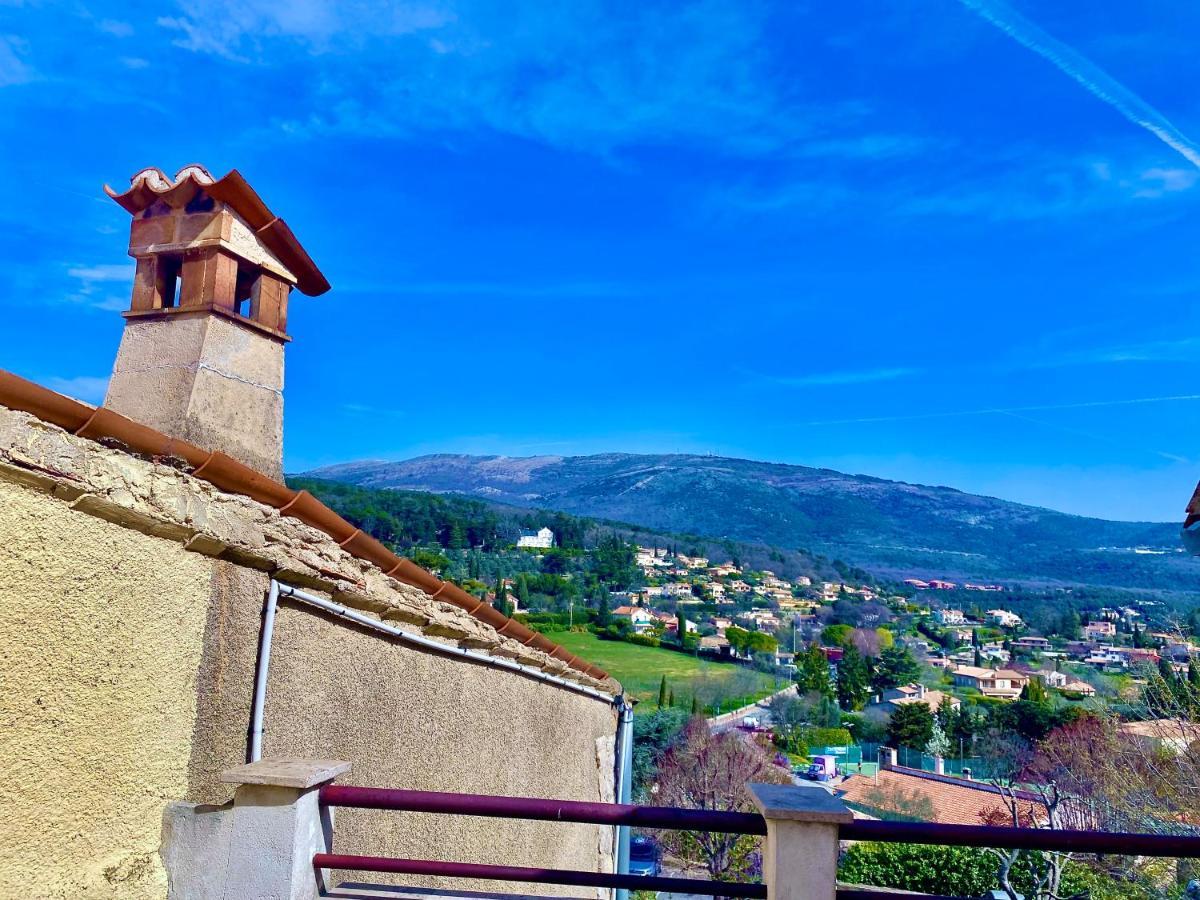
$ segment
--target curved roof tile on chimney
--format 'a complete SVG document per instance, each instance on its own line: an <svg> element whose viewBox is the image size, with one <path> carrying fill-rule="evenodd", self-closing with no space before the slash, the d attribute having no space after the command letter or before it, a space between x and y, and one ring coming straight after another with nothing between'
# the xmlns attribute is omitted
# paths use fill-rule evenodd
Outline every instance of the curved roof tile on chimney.
<svg viewBox="0 0 1200 900"><path fill-rule="evenodd" d="M330 284L283 220L274 215L236 168L217 180L202 165L190 164L177 171L174 180L156 166L144 169L132 176L130 189L120 194L106 184L103 188L108 195L132 215L139 215L159 200L174 209L182 208L200 191L225 204L247 223L261 242L296 276L298 289L306 295L315 296L328 292Z"/></svg>

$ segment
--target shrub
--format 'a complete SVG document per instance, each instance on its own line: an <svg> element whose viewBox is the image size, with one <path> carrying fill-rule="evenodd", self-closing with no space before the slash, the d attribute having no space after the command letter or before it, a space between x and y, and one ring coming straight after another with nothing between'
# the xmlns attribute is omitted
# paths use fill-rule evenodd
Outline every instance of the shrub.
<svg viewBox="0 0 1200 900"><path fill-rule="evenodd" d="M998 885L998 870L996 858L983 849L934 845L890 844L865 842L851 846L842 857L838 869L838 880L849 883L953 896L974 897L985 895Z"/></svg>

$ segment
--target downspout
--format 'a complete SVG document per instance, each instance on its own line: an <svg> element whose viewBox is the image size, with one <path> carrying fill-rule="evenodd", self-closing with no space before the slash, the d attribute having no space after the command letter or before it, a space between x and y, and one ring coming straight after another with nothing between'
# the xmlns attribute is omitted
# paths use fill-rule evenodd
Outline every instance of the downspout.
<svg viewBox="0 0 1200 900"><path fill-rule="evenodd" d="M630 804L632 800L633 706L621 695L617 700L619 715L617 738L617 797L620 804ZM629 873L631 828L627 825L619 825L617 832L617 851L616 870L618 874L624 875ZM616 900L628 900L628 890L620 887L616 892Z"/></svg>
<svg viewBox="0 0 1200 900"><path fill-rule="evenodd" d="M249 762L256 762L261 759L265 700L267 686L273 631L279 596L279 584L275 579L271 579L263 616L253 701L250 735Z"/></svg>

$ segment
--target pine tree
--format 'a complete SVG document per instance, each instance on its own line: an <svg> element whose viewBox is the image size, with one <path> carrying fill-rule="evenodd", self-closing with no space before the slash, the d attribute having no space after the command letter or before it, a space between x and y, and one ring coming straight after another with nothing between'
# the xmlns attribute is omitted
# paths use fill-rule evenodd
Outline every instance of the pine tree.
<svg viewBox="0 0 1200 900"><path fill-rule="evenodd" d="M824 653L817 644L813 642L797 662L797 672L796 677L799 694L816 693L826 697L833 695L829 672L829 663Z"/></svg>
<svg viewBox="0 0 1200 900"><path fill-rule="evenodd" d="M661 709L668 706L668 690L666 676L663 674L660 683L657 706Z"/></svg>
<svg viewBox="0 0 1200 900"><path fill-rule="evenodd" d="M837 667L837 696L839 703L844 710L851 711L862 709L868 697L870 689L870 677L866 662L855 646L851 645L844 650L842 658Z"/></svg>
<svg viewBox="0 0 1200 900"><path fill-rule="evenodd" d="M513 606L508 598L507 589L503 578L498 576L495 591L495 598L493 602L493 607L498 611L507 616L513 615Z"/></svg>

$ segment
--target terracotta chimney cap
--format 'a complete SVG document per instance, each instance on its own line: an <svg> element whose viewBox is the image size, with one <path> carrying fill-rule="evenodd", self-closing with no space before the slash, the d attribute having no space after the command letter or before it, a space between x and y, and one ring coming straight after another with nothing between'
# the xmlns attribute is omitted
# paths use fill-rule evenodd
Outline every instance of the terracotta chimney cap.
<svg viewBox="0 0 1200 900"><path fill-rule="evenodd" d="M198 164L189 164L180 169L173 179L157 167L146 167L131 176L131 187L121 194L104 184L104 192L133 216L138 217L160 201L173 209L184 207L201 193L226 206L246 223L260 241L296 277L296 287L305 295L316 296L330 290L330 284L284 222L272 212L236 169L216 180L205 167Z"/></svg>

